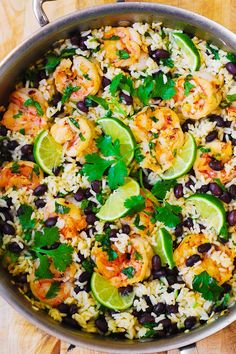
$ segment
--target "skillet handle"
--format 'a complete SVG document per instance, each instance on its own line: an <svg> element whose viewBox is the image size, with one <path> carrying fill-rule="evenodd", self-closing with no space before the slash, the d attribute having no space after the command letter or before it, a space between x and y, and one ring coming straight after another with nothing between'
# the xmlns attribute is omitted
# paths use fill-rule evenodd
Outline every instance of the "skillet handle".
<svg viewBox="0 0 236 354"><path fill-rule="evenodd" d="M182 354L198 354L198 351L195 343L192 344L181 348L179 348L179 353Z"/></svg>
<svg viewBox="0 0 236 354"><path fill-rule="evenodd" d="M52 1L56 1L54 0L33 0L33 10L36 18L41 27L42 27L48 24L49 22L49 20L44 10L43 11L43 6L44 2Z"/></svg>

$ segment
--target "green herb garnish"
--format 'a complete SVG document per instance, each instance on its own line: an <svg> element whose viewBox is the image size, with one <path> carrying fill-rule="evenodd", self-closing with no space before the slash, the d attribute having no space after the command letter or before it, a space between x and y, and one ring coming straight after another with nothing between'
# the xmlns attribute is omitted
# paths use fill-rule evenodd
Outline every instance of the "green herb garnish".
<svg viewBox="0 0 236 354"><path fill-rule="evenodd" d="M23 105L26 107L32 106L36 108L37 113L39 116L43 116L44 112L40 104L38 103L40 102L34 101L36 100L29 98L31 99L26 100Z"/></svg>

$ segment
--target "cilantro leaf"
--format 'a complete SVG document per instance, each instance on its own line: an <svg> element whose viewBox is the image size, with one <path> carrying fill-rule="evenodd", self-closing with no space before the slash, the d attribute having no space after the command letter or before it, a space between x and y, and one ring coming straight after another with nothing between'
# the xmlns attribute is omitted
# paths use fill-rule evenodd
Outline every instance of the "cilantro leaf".
<svg viewBox="0 0 236 354"><path fill-rule="evenodd" d="M226 58L230 61L234 63L236 63L236 56L232 53L227 53Z"/></svg>
<svg viewBox="0 0 236 354"><path fill-rule="evenodd" d="M133 82L131 78L120 73L113 78L110 85L110 93L111 93L113 97L117 91L120 90L127 91L129 94L134 95L135 95L135 91L136 92L133 86Z"/></svg>
<svg viewBox="0 0 236 354"><path fill-rule="evenodd" d="M48 55L46 59L47 61L45 67L44 67L47 72L49 73L53 72L55 68L59 65L60 61L60 57L57 56L53 54L49 54L51 55Z"/></svg>
<svg viewBox="0 0 236 354"><path fill-rule="evenodd" d="M135 269L131 266L128 267L123 269L122 270L121 272L125 275L126 275L128 279L130 279L134 276L135 272Z"/></svg>
<svg viewBox="0 0 236 354"><path fill-rule="evenodd" d="M48 257L40 254L37 254L37 256L39 259L40 263L38 267L35 271L35 275L37 279L49 279L53 278L53 275L49 269L50 265L50 263Z"/></svg>
<svg viewBox="0 0 236 354"><path fill-rule="evenodd" d="M20 109L17 114L13 115L13 118L16 119L20 118L23 114L23 113Z"/></svg>
<svg viewBox="0 0 236 354"><path fill-rule="evenodd" d="M87 95L85 102L86 106L88 106L87 104L88 100L90 100L95 102L104 108L104 109L108 110L109 108L108 104L105 99L104 99L101 97L100 97L93 95L89 95L88 97Z"/></svg>
<svg viewBox="0 0 236 354"><path fill-rule="evenodd" d="M159 180L161 181L157 181L155 185L153 187L151 191L154 196L161 200L162 200L165 198L167 191L168 191L177 184L176 180Z"/></svg>
<svg viewBox="0 0 236 354"><path fill-rule="evenodd" d="M109 261L113 261L118 258L118 255L116 251L112 249L108 249L107 251L108 259Z"/></svg>
<svg viewBox="0 0 236 354"><path fill-rule="evenodd" d="M10 264L13 263L15 263L19 257L19 254L17 254L8 250L4 253L2 260L2 263L4 267L6 267Z"/></svg>
<svg viewBox="0 0 236 354"><path fill-rule="evenodd" d="M37 231L35 232L34 241L34 247L39 248L47 246L50 246L54 244L58 241L59 241L59 232L57 227L45 227L43 230L43 232L39 231Z"/></svg>
<svg viewBox="0 0 236 354"><path fill-rule="evenodd" d="M16 173L16 174L20 172L20 164L19 166L18 162L15 161L15 163L14 161L11 167L11 171L12 173Z"/></svg>
<svg viewBox="0 0 236 354"><path fill-rule="evenodd" d="M106 157L112 156L119 157L117 158L121 157L120 150L120 143L118 139L116 139L113 143L111 136L107 135L103 136L101 136L97 141L97 146L100 150L102 154Z"/></svg>
<svg viewBox="0 0 236 354"><path fill-rule="evenodd" d="M227 95L226 97L228 102L232 102L236 101L236 94L230 94L232 95Z"/></svg>
<svg viewBox="0 0 236 354"><path fill-rule="evenodd" d="M98 155L98 154L94 153L85 156L86 163L82 168L82 172L87 176L89 181L100 180L107 169L109 167L113 164L113 160L106 160L102 158Z"/></svg>
<svg viewBox="0 0 236 354"><path fill-rule="evenodd" d="M40 249L40 253L46 254L47 255L52 258L55 268L62 272L64 272L69 265L71 264L72 260L73 247L69 245L65 244L60 244L58 248L50 250L48 250Z"/></svg>
<svg viewBox="0 0 236 354"><path fill-rule="evenodd" d="M108 38L101 38L104 40L118 40L121 38L119 36L115 35L112 36Z"/></svg>
<svg viewBox="0 0 236 354"><path fill-rule="evenodd" d="M217 280L216 280L209 275L206 271L203 272L197 275L195 275L192 284L193 290L197 291L201 293L204 299L212 301L217 301L219 298L223 290L221 286L219 286Z"/></svg>
<svg viewBox="0 0 236 354"><path fill-rule="evenodd" d="M62 104L65 104L69 99L73 92L75 92L79 90L79 86L72 86L70 83L65 89L63 92L63 95L61 100Z"/></svg>
<svg viewBox="0 0 236 354"><path fill-rule="evenodd" d="M60 204L56 202L55 203L55 212L61 214L68 214L70 210L70 208L61 204Z"/></svg>
<svg viewBox="0 0 236 354"><path fill-rule="evenodd" d="M145 226L140 224L140 215L139 214L137 215L136 216L134 220L134 224L136 227L137 228L140 230L145 230Z"/></svg>
<svg viewBox="0 0 236 354"><path fill-rule="evenodd" d="M115 95L115 94L118 89L120 83L122 79L123 75L121 73L117 75L112 79L109 90L111 91L109 92L113 95Z"/></svg>
<svg viewBox="0 0 236 354"><path fill-rule="evenodd" d="M20 211L19 215L18 215L21 226L24 231L31 230L34 228L36 222L35 219L31 219L32 214L33 212L33 208L30 206L26 204L22 204L20 207Z"/></svg>
<svg viewBox="0 0 236 354"><path fill-rule="evenodd" d="M39 102L35 101L36 100L29 98L31 99L27 99L24 103L23 105L26 107L32 106L35 107L37 112L38 116L43 116L44 112Z"/></svg>
<svg viewBox="0 0 236 354"><path fill-rule="evenodd" d="M117 189L118 187L123 185L125 181L125 177L128 175L128 171L125 162L122 160L118 160L117 162L110 167L108 174L108 181L109 187L113 190Z"/></svg>
<svg viewBox="0 0 236 354"><path fill-rule="evenodd" d="M175 81L167 77L166 82L164 82L164 75L163 73L159 73L154 77L155 81L155 88L152 97L159 97L164 100L168 100L172 98L175 94L176 93L175 86Z"/></svg>
<svg viewBox="0 0 236 354"><path fill-rule="evenodd" d="M76 54L76 49L74 48L66 48L62 50L60 54L60 58L67 58L72 56Z"/></svg>
<svg viewBox="0 0 236 354"><path fill-rule="evenodd" d="M139 86L137 91L137 95L141 102L145 105L147 105L152 96L152 94L154 87L155 83L152 76L147 76L144 80L142 85Z"/></svg>
<svg viewBox="0 0 236 354"><path fill-rule="evenodd" d="M60 289L60 287L61 283L57 281L53 282L52 282L48 291L45 296L46 299L51 299L56 297Z"/></svg>
<svg viewBox="0 0 236 354"><path fill-rule="evenodd" d="M176 227L180 222L181 221L179 216L177 215L181 212L182 208L180 206L172 205L168 203L167 202L164 206L158 207L156 208L155 217L154 215L155 220L165 223L163 224L170 228Z"/></svg>
<svg viewBox="0 0 236 354"><path fill-rule="evenodd" d="M186 78L184 82L184 95L187 96L190 94L191 89L195 87L195 85L194 85Z"/></svg>
<svg viewBox="0 0 236 354"><path fill-rule="evenodd" d="M124 203L124 206L129 210L128 214L131 215L137 213L141 211L145 208L145 199L143 196L139 195L137 196L131 196L131 197L126 199Z"/></svg>
<svg viewBox="0 0 236 354"><path fill-rule="evenodd" d="M138 163L142 162L145 157L144 156L141 152L141 148L138 146L137 146L134 151L134 158Z"/></svg>
<svg viewBox="0 0 236 354"><path fill-rule="evenodd" d="M212 47L210 43L208 43L207 42L206 47L213 55L215 60L219 60L220 58L219 54L219 50L213 47Z"/></svg>
<svg viewBox="0 0 236 354"><path fill-rule="evenodd" d="M174 61L170 58L164 58L159 61L163 64L162 65L172 68L174 67Z"/></svg>
<svg viewBox="0 0 236 354"><path fill-rule="evenodd" d="M118 50L117 55L118 55L120 59L126 59L130 58L130 57L129 53L125 50Z"/></svg>
<svg viewBox="0 0 236 354"><path fill-rule="evenodd" d="M82 263L83 268L90 273L93 273L95 267L95 263L94 262L91 258L86 258L88 259L85 259Z"/></svg>

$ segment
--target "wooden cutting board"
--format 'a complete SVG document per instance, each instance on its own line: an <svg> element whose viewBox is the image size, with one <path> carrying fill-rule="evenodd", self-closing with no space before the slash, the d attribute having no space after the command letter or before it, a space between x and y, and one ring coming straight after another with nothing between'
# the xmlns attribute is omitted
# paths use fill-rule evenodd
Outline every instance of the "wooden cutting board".
<svg viewBox="0 0 236 354"><path fill-rule="evenodd" d="M69 354L100 354L97 352L79 348L71 348L69 343L65 343L49 335L32 325L12 309L4 300L0 298L0 354L65 354L70 349ZM19 43L39 27L32 13L32 5L30 0L0 0L0 60ZM236 33L236 0L171 0L161 1L157 0L152 2L164 3L184 8L198 13L208 17L222 24ZM197 343L198 351L199 354L236 354L236 322L225 329L210 337ZM108 0L59 0L54 2L46 3L44 7L51 21L74 10L112 2ZM167 354L177 354L179 351L173 350Z"/></svg>

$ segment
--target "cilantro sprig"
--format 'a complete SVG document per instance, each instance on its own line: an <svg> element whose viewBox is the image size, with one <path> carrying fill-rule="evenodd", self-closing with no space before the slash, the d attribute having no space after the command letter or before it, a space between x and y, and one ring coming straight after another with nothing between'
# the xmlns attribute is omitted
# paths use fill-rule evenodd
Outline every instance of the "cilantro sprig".
<svg viewBox="0 0 236 354"><path fill-rule="evenodd" d="M79 86L73 86L70 84L64 89L61 101L63 105L64 104L69 100L71 95L72 95L72 93L77 91L79 90Z"/></svg>
<svg viewBox="0 0 236 354"><path fill-rule="evenodd" d="M159 180L161 181L157 181L155 185L153 187L151 191L154 196L161 200L165 199L166 193L177 184L176 180Z"/></svg>
<svg viewBox="0 0 236 354"><path fill-rule="evenodd" d="M156 208L153 217L152 221L156 222L157 221L163 222L167 227L172 228L176 227L180 222L181 221L179 215L182 209L181 207L176 205L172 205L168 203L165 203L164 205L157 207Z"/></svg>
<svg viewBox="0 0 236 354"><path fill-rule="evenodd" d="M141 211L145 208L145 199L143 196L139 195L137 196L131 196L131 197L126 199L124 203L124 205L128 210L129 208L128 215L132 215Z"/></svg>
<svg viewBox="0 0 236 354"><path fill-rule="evenodd" d="M121 155L120 148L120 143L118 139L113 142L111 136L106 135L100 137L97 141L97 146L104 157L111 158L106 160L96 153L86 155L85 158L86 162L83 167L82 171L88 178L90 182L96 180L96 179L100 180L105 173L108 172L107 176L109 187L113 190L124 184L125 178L128 174L127 168L124 160L124 156Z"/></svg>
<svg viewBox="0 0 236 354"><path fill-rule="evenodd" d="M35 107L37 112L38 116L43 116L44 112L40 104L40 103L35 100L31 98L30 98L26 100L23 105L26 107L30 107L29 106Z"/></svg>
<svg viewBox="0 0 236 354"><path fill-rule="evenodd" d="M195 275L192 284L193 290L197 291L201 293L204 299L212 301L218 301L223 290L223 289L220 285L219 287L217 280L213 278L205 271L197 275Z"/></svg>

